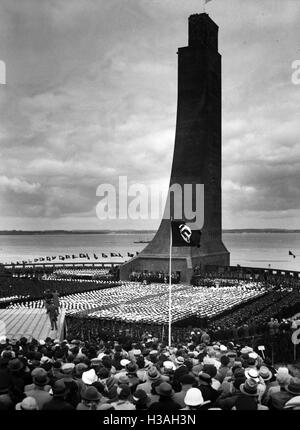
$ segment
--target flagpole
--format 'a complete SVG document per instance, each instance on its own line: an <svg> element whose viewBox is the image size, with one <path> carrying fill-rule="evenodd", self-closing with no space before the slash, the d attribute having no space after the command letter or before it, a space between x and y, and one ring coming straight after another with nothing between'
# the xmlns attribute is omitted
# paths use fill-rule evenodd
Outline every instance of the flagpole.
<svg viewBox="0 0 300 430"><path fill-rule="evenodd" d="M169 331L168 338L169 348L171 345L171 335L172 315L172 286L171 271L172 251L172 217L170 220L170 241L169 260Z"/></svg>

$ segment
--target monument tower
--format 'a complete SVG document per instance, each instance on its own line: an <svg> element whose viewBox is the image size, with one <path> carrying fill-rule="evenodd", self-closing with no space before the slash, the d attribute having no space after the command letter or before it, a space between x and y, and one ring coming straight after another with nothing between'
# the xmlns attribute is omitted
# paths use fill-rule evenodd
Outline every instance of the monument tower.
<svg viewBox="0 0 300 430"><path fill-rule="evenodd" d="M189 16L189 41L187 47L179 48L178 53L178 93L177 120L174 153L170 182L170 187L174 184L204 184L204 224L202 228L201 244L200 248L180 247L172 247L172 272L180 272L181 280L188 282L193 272L193 267L198 266L204 271L206 265L216 265L225 266L229 265L229 253L222 241L221 162L222 120L221 75L221 56L218 51L218 27L206 12ZM159 271L168 272L169 264L170 220L164 217L154 238L139 255L121 266L120 275L122 279L128 279L129 274L133 271Z"/></svg>

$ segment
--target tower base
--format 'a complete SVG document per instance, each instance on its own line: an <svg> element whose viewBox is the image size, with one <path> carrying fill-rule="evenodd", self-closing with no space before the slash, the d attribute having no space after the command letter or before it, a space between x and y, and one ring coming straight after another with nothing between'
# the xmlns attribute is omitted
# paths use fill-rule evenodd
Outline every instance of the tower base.
<svg viewBox="0 0 300 430"><path fill-rule="evenodd" d="M172 260L172 273L180 272L180 280L183 282L190 282L193 275L194 269L197 266L203 273L208 265L225 266L229 266L229 253L227 251L218 253L206 255L193 256L189 255L183 256L175 256ZM120 269L120 280L129 280L129 275L133 272L151 271L156 272L160 271L169 274L169 256L166 254L144 254L142 253L122 265Z"/></svg>

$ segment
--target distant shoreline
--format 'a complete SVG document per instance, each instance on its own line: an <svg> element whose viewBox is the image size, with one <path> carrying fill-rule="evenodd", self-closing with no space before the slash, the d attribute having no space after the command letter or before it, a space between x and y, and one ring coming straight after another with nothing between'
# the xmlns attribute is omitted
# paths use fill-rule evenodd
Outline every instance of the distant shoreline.
<svg viewBox="0 0 300 430"><path fill-rule="evenodd" d="M83 234L87 235L88 234L154 234L157 230L43 230L39 231L13 230L0 230L0 235L56 235L79 234L77 235ZM224 229L222 233L300 233L300 229Z"/></svg>

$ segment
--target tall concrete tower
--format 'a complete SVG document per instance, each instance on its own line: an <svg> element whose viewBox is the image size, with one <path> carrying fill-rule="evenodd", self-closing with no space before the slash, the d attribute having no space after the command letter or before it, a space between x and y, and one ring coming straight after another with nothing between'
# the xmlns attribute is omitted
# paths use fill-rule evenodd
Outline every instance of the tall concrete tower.
<svg viewBox="0 0 300 430"><path fill-rule="evenodd" d="M202 230L201 244L200 248L176 247L172 248L172 272L180 271L182 280L188 281L193 273L193 267L200 266L204 271L206 265L229 265L229 253L222 241L221 162L222 123L221 70L221 56L218 51L218 27L206 13L189 16L189 42L187 47L179 48L178 53L178 100L176 134L170 185L177 184L184 186L184 184L204 184L204 224ZM121 279L128 279L130 272L143 270L168 272L169 262L169 252L170 220L164 217L156 234L152 241L139 255L123 265L120 271Z"/></svg>

